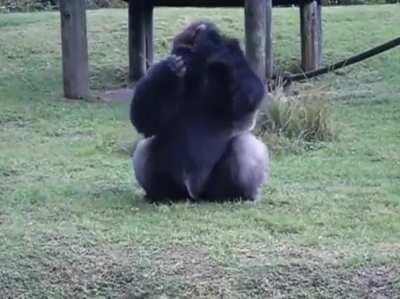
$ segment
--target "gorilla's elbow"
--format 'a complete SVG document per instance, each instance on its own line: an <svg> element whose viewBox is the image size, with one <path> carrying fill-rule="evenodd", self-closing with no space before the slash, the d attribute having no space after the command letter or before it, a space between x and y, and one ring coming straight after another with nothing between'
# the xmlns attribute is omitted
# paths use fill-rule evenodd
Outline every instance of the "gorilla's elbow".
<svg viewBox="0 0 400 299"><path fill-rule="evenodd" d="M155 134L156 130L156 124L154 120L146 113L145 109L139 109L139 104L134 97L131 103L130 116L130 120L133 126L136 128L137 132L145 136L145 137L149 137Z"/></svg>
<svg viewBox="0 0 400 299"><path fill-rule="evenodd" d="M266 90L265 86L261 80L256 76L255 77L257 78L253 78L251 85L251 88L249 89L248 98L247 103L248 101L248 110L251 111L257 110L261 104L266 94Z"/></svg>
<svg viewBox="0 0 400 299"><path fill-rule="evenodd" d="M261 80L257 80L257 82L255 85L254 89L254 93L253 98L254 96L254 100L257 104L257 108L261 102L264 98L266 94L266 89L265 85Z"/></svg>

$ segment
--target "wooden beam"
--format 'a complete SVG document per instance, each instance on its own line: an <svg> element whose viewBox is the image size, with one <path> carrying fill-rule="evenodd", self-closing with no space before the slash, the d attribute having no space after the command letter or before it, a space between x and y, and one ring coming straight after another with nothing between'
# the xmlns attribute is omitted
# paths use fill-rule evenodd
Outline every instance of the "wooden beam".
<svg viewBox="0 0 400 299"><path fill-rule="evenodd" d="M248 60L251 67L259 77L263 80L265 79L266 69L266 62L265 58L266 53L266 49L265 45L266 41L266 10L267 12L266 4L266 0L245 0L245 22L246 44L246 55Z"/></svg>
<svg viewBox="0 0 400 299"><path fill-rule="evenodd" d="M153 63L154 59L154 40L153 35L154 37L153 20L153 7L151 3L146 5L145 10L145 17L146 47L146 66L148 70Z"/></svg>
<svg viewBox="0 0 400 299"><path fill-rule="evenodd" d="M146 0L152 2L153 6L176 7L243 7L245 0ZM304 0L272 0L274 6L289 6L298 5ZM129 2L128 0L124 0L125 2ZM138 1L136 0L130 0L133 1Z"/></svg>
<svg viewBox="0 0 400 299"><path fill-rule="evenodd" d="M270 79L273 75L273 51L272 30L272 0L266 0L266 36L265 47L266 73L266 78Z"/></svg>
<svg viewBox="0 0 400 299"><path fill-rule="evenodd" d="M243 7L244 0L227 0L229 1L223 0L151 0L151 1L154 6L175 7L231 7ZM125 0L123 1L128 2L136 1L138 0Z"/></svg>
<svg viewBox="0 0 400 299"><path fill-rule="evenodd" d="M300 7L300 13L301 25L300 23L301 31L301 40L302 62L302 66L305 71L315 70L319 67L320 63L320 58L319 60L320 52L319 23L317 8L318 5L316 1L312 1L302 4Z"/></svg>
<svg viewBox="0 0 400 299"><path fill-rule="evenodd" d="M73 99L86 98L89 94L88 58L87 40L86 13L85 0L61 0L60 3L61 27L62 51L63 78L64 84L64 91L65 97Z"/></svg>
<svg viewBox="0 0 400 299"><path fill-rule="evenodd" d="M146 70L146 48L145 25L145 17L144 0L136 0L134 1L130 1L128 10L129 18L129 75L129 81L135 81L141 78L145 74Z"/></svg>

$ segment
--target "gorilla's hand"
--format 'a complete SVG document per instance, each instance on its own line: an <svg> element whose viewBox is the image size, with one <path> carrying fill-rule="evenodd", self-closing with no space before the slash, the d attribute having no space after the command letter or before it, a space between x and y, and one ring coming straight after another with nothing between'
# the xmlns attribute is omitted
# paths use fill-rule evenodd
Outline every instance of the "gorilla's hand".
<svg viewBox="0 0 400 299"><path fill-rule="evenodd" d="M178 77L181 78L185 76L187 68L185 62L181 56L173 55L172 55L167 58L168 66L173 73Z"/></svg>

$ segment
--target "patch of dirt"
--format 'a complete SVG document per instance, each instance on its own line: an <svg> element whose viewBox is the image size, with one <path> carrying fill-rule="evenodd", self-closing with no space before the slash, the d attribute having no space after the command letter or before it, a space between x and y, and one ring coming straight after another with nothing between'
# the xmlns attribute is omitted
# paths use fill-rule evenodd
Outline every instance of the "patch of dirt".
<svg viewBox="0 0 400 299"><path fill-rule="evenodd" d="M15 168L3 166L0 165L0 177L4 177L5 178L10 177L17 176L21 173Z"/></svg>
<svg viewBox="0 0 400 299"><path fill-rule="evenodd" d="M347 268L343 264L344 253L331 250L320 250L309 248L289 248L284 247L276 249L261 248L258 252L247 250L238 250L238 263L240 268L233 289L238 292L244 297L279 298L307 298L311 297L336 298L400 298L400 265L398 264L352 270Z"/></svg>
<svg viewBox="0 0 400 299"><path fill-rule="evenodd" d="M230 293L230 284L227 276L222 267L210 258L207 250L200 248L185 248L173 247L175 248L170 248L156 257L155 262L156 267L162 277L169 277L171 281L181 281L185 286L184 297L190 298L197 297L222 297Z"/></svg>
<svg viewBox="0 0 400 299"><path fill-rule="evenodd" d="M99 98L107 102L124 102L129 103L131 100L133 96L134 90L130 88L123 88L121 89L111 90L103 92L99 94Z"/></svg>
<svg viewBox="0 0 400 299"><path fill-rule="evenodd" d="M7 130L11 129L22 128L26 126L26 124L20 121L11 121L13 120L7 121L1 121L0 119L0 128L3 129Z"/></svg>
<svg viewBox="0 0 400 299"><path fill-rule="evenodd" d="M84 231L79 240L47 235L42 235L32 248L28 244L23 253L6 259L0 257L0 298L12 298L25 297L29 298L48 297L80 298L87 297L126 298L356 298L399 298L400 268L398 264L364 268L352 270L344 267L340 261L343 257L337 252L316 252L310 249L288 249L281 252L269 251L267 246L262 252L252 252L248 250L239 250L237 264L222 265L213 259L206 248L177 246L164 248L146 247L137 244L100 246L94 242L89 232Z"/></svg>
<svg viewBox="0 0 400 299"><path fill-rule="evenodd" d="M328 298L384 298L386 299L399 298L399 289L395 286L398 282L400 273L400 267L393 266L372 268L353 272L348 272L343 268L320 264L310 264L294 264L280 265L271 267L267 266L244 270L247 275L236 281L241 281L241 284L237 286L240 293L247 297L299 298L319 297Z"/></svg>
<svg viewBox="0 0 400 299"><path fill-rule="evenodd" d="M275 260L276 263L287 261L287 260L300 262L309 261L317 264L320 263L337 264L344 255L343 253L329 249L320 249L293 247L283 245L278 247L276 246L259 246L256 250L252 249L238 249L237 254L238 260L240 264L251 265L259 265L260 263L271 264L271 259Z"/></svg>
<svg viewBox="0 0 400 299"><path fill-rule="evenodd" d="M25 127L30 123L31 119L28 119L28 116L18 114L18 113L10 111L5 111L4 114L0 115L0 128L3 129L10 129L21 128Z"/></svg>
<svg viewBox="0 0 400 299"><path fill-rule="evenodd" d="M395 266L385 266L374 268L364 269L357 272L354 280L361 289L363 299L364 298L400 298L400 290L399 286L400 282L400 266L399 265Z"/></svg>
<svg viewBox="0 0 400 299"><path fill-rule="evenodd" d="M174 297L178 294L182 297L190 298L197 297L222 296L230 291L223 286L224 272L209 256L206 250L195 248L177 247L165 249L154 249L129 246L121 248L111 247L98 248L88 244L77 244L61 238L50 238L32 253L9 262L9 267L0 265L0 298L36 297L62 297L71 298L94 297L98 296L110 298L151 298L163 296L167 298Z"/></svg>

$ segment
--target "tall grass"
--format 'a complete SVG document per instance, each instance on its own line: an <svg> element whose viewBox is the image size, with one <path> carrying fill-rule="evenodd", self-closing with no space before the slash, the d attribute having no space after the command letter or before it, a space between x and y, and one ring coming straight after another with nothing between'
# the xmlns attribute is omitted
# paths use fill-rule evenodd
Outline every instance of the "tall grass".
<svg viewBox="0 0 400 299"><path fill-rule="evenodd" d="M313 89L288 93L281 87L279 87L269 94L267 104L260 112L256 131L268 144L273 150L290 149L299 149L319 142L332 140L337 134L333 127L330 103L329 102L326 94L321 91Z"/></svg>

